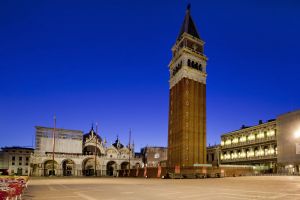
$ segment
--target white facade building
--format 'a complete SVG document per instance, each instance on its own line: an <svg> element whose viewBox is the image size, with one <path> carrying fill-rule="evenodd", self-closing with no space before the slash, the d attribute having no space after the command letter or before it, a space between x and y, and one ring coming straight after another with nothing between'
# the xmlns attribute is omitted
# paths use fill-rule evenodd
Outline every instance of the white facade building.
<svg viewBox="0 0 300 200"><path fill-rule="evenodd" d="M133 144L131 147L123 145L117 137L116 141L110 146L106 147L106 141L101 138L94 130L92 127L89 133L85 134L81 131L76 130L58 129L55 130L55 144L53 141L53 128L41 127L36 127L36 149L31 157L31 175L36 176L47 176L51 175L64 176L92 176L96 174L98 176L117 176L120 169L129 169L129 162L130 164L130 169L142 167L142 159L135 157L134 148ZM54 147L54 164L53 161L53 143Z"/></svg>

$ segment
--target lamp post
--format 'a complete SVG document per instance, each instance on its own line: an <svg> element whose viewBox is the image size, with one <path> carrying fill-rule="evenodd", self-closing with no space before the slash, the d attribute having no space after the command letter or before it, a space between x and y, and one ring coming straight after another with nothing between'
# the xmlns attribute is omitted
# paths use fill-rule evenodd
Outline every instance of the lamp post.
<svg viewBox="0 0 300 200"><path fill-rule="evenodd" d="M97 176L97 168L96 170L97 164L97 141L98 137L97 139L98 129L98 123L96 123L96 133L94 137L95 137L95 164L94 162L95 165L94 176Z"/></svg>
<svg viewBox="0 0 300 200"><path fill-rule="evenodd" d="M300 128L299 128L295 130L294 135L294 136L296 139L300 137Z"/></svg>
<svg viewBox="0 0 300 200"><path fill-rule="evenodd" d="M129 131L129 172L128 176L130 176L130 164L131 150L131 128Z"/></svg>
<svg viewBox="0 0 300 200"><path fill-rule="evenodd" d="M54 165L55 159L54 161L55 147L55 138L56 124L56 117L54 114L54 121L53 136L53 145L52 160L52 175L55 175L54 170Z"/></svg>

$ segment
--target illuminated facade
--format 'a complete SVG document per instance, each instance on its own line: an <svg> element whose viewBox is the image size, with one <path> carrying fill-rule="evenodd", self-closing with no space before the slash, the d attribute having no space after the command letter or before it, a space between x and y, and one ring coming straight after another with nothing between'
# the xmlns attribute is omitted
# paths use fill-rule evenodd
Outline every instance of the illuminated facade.
<svg viewBox="0 0 300 200"><path fill-rule="evenodd" d="M291 112L281 115L277 117L277 128L278 132L277 136L278 154L277 158L278 166L278 172L281 173L300 174L300 110Z"/></svg>
<svg viewBox="0 0 300 200"><path fill-rule="evenodd" d="M299 174L300 170L300 133L300 112L299 110L280 115L275 120L270 120L264 123L260 120L258 125L248 127L244 126L239 130L234 131L221 135L221 143L219 149L220 158L220 163L225 164L240 165L238 164L249 165L254 165L256 171L266 173L280 173Z"/></svg>
<svg viewBox="0 0 300 200"><path fill-rule="evenodd" d="M246 164L256 165L260 170L264 170L272 172L276 170L277 156L277 143L276 136L277 132L276 127L276 120L270 120L265 123L260 122L258 125L249 127L244 126L239 130L228 133L221 136L220 155L221 163L228 164Z"/></svg>

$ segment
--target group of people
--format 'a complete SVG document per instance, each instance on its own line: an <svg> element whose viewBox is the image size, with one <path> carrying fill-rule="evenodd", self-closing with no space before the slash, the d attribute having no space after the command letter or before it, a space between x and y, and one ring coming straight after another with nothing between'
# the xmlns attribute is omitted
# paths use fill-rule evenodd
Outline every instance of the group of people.
<svg viewBox="0 0 300 200"><path fill-rule="evenodd" d="M0 175L0 200L20 200L22 199L22 195L24 191L25 188L27 188L27 182L28 178L26 177L1 177Z"/></svg>

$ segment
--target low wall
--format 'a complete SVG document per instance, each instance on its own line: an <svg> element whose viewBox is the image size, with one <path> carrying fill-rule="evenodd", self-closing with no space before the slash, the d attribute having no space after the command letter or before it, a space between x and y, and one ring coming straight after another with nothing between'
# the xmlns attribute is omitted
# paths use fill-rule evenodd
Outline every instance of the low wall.
<svg viewBox="0 0 300 200"><path fill-rule="evenodd" d="M228 177L241 176L252 175L254 174L253 167L249 166L238 166L222 165L218 167L209 166L189 167L183 167L181 168L179 174L178 172L178 168L176 174L188 175L193 174L201 174L205 175L209 177L215 177L217 173L218 174L223 177ZM131 169L129 174L129 170L120 170L119 173L119 177L139 177L156 178L160 178L167 175L167 173L175 173L175 168L159 167L149 167L145 168Z"/></svg>

